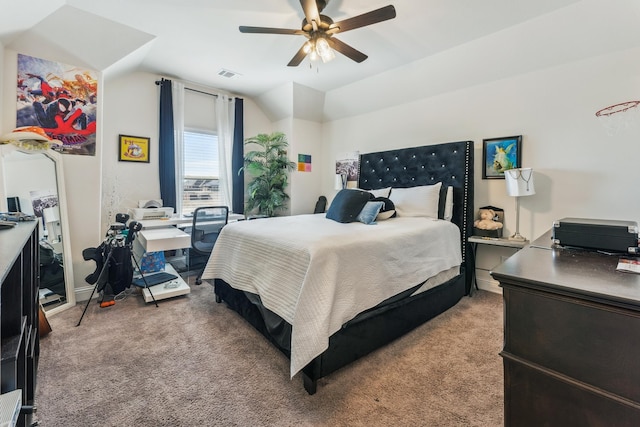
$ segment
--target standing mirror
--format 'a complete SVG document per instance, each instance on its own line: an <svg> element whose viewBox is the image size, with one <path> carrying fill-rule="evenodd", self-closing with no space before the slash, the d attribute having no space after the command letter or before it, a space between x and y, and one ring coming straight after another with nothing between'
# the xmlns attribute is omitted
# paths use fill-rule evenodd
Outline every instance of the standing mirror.
<svg viewBox="0 0 640 427"><path fill-rule="evenodd" d="M75 297L66 200L61 154L51 150L22 150L13 145L0 145L0 210L4 212L21 212L27 215L35 215L39 224L40 282L40 302L47 314L53 314L75 305Z"/></svg>

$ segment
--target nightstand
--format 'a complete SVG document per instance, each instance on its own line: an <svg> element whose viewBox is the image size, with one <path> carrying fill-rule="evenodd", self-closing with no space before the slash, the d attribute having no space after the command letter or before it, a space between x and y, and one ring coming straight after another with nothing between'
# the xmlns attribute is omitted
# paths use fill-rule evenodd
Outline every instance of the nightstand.
<svg viewBox="0 0 640 427"><path fill-rule="evenodd" d="M472 236L467 239L471 246L474 265L473 280L476 289L479 289L478 284L478 279L487 285L483 287L491 291L500 292L499 286L495 284L490 275L490 271L503 262L509 257L517 252L529 244L529 240L523 241L510 240L507 238L493 238L477 236ZM493 247L482 251L478 252L478 245L484 245Z"/></svg>

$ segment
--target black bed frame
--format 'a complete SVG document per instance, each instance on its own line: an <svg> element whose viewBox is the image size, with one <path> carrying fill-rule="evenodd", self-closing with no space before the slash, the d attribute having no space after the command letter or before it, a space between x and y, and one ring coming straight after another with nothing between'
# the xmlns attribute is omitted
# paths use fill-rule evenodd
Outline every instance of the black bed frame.
<svg viewBox="0 0 640 427"><path fill-rule="evenodd" d="M347 323L329 338L329 348L302 369L303 384L309 394L315 394L317 387L317 380L403 335L453 306L465 295L470 293L473 275L472 251L467 240L472 233L474 181L473 166L473 141L463 141L364 154L360 156L359 188L370 190L389 187L404 188L441 182L444 190L449 186L454 186L454 205L452 221L461 229L462 266L460 274L447 282L415 296L366 311ZM224 300L227 305L243 317L285 354L290 358L290 351L286 346L282 346L267 327L263 313L264 307L259 307L248 299L244 292L236 290L220 279L215 279L214 284L217 302Z"/></svg>

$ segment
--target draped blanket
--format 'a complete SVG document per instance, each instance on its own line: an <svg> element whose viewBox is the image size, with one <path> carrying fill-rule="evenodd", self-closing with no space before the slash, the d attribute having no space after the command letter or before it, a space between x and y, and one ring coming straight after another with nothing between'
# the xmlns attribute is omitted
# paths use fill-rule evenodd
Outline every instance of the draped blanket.
<svg viewBox="0 0 640 427"><path fill-rule="evenodd" d="M360 312L375 306L386 299L421 283L440 272L461 264L459 228L451 222L417 217L399 217L369 225L358 223L343 224L325 218L324 213L283 217L268 218L230 223L222 230L203 274L203 279L221 279L237 289L259 295L264 306L277 314L292 325L290 373L292 377L314 358L328 348L329 337Z"/></svg>

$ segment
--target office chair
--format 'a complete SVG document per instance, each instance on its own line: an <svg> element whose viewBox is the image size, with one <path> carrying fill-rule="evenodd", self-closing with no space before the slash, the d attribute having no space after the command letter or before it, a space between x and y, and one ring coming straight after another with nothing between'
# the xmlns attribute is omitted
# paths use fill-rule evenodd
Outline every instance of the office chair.
<svg viewBox="0 0 640 427"><path fill-rule="evenodd" d="M229 208L226 206L210 206L206 207L199 207L194 210L191 234L191 249L196 253L202 255L210 255L219 234L223 227L227 224L228 220ZM201 277L206 266L206 262L196 277L195 284L199 286L202 282Z"/></svg>
<svg viewBox="0 0 640 427"><path fill-rule="evenodd" d="M325 196L320 196L317 202L316 203L314 210L314 214L320 213L324 213L326 208L327 200Z"/></svg>

